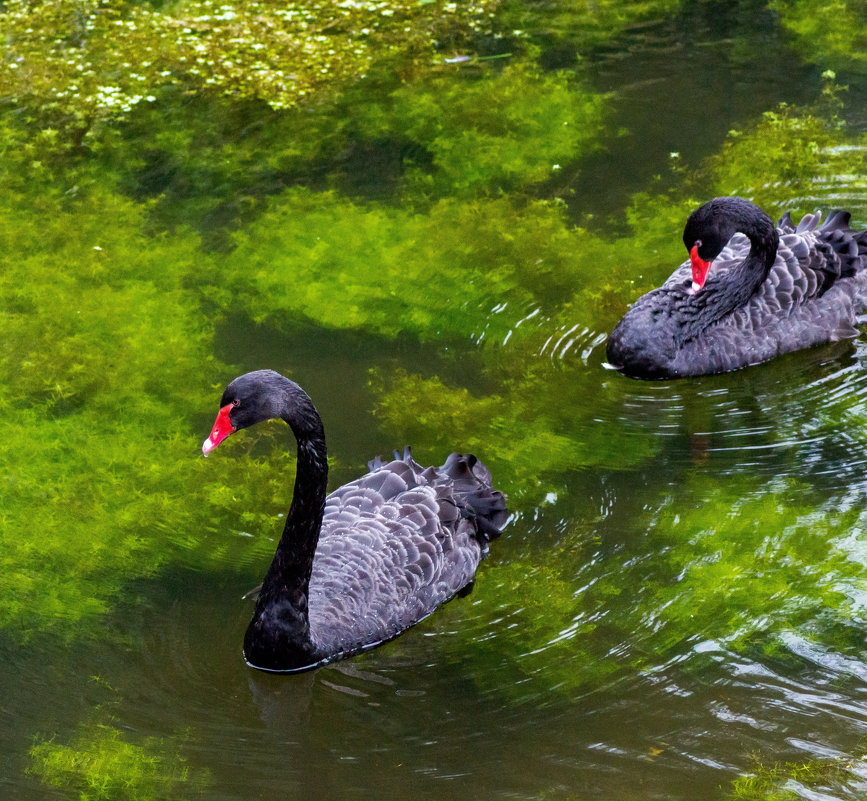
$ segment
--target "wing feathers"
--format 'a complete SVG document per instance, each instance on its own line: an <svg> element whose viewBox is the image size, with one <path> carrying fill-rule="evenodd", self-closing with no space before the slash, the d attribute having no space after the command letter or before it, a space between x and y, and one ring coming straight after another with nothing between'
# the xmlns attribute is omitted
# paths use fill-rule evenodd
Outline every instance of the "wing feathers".
<svg viewBox="0 0 867 801"><path fill-rule="evenodd" d="M407 449L388 464L374 458L369 464L371 472L333 492L326 500L323 524L310 583L310 633L320 650L341 650L389 639L423 618L470 583L490 541L499 534L507 516L504 496L489 486L490 472L474 456L451 454L442 467L421 468Z"/></svg>

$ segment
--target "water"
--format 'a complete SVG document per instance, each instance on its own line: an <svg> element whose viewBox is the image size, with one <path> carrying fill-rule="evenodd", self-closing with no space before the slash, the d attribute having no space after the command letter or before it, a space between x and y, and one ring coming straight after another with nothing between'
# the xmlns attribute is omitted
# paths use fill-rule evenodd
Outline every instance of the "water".
<svg viewBox="0 0 867 801"><path fill-rule="evenodd" d="M539 178L529 153L516 175L431 172L431 156L449 153L415 121L412 102L350 120L357 128L341 146L291 170L282 162L258 196L253 167L161 175L162 200L140 217L118 201L72 214L64 236L52 237L10 283L9 357L15 430L8 433L0 688L0 796L19 799L130 798L642 799L747 798L861 798L865 790L867 561L867 344L861 338L791 355L737 373L677 382L634 382L603 368L605 337L630 298L662 279L682 254L669 207L698 192L749 191L775 210L846 204L865 227L863 73L847 72L839 125L804 156L792 145L792 173L782 174L769 145L776 128L736 149L761 114L788 102L799 121L781 137L791 143L821 96L823 63L812 64L760 4L664 6L603 40L580 40L581 9L550 2L514 20L540 48L541 64L580 79L584 98L609 93L603 121L581 100L593 146L563 145L563 164ZM370 457L410 443L425 463L461 447L477 452L512 499L513 518L480 571L475 588L398 639L358 658L294 678L267 676L245 667L239 649L252 606L242 596L261 580L291 497L286 429L272 424L233 438L206 462L196 457L226 379L263 365L288 372L312 394L326 423L334 486L355 477ZM451 93L443 137L456 141L469 123L460 95L524 58L506 37L487 53L517 52L489 73L449 71L428 97ZM566 90L528 73L525 92L550 123ZM3 239L16 253L12 227L54 230L36 205L11 221ZM124 153L156 146L136 118ZM165 221L173 214L203 235L201 244ZM359 89L372 105L383 97L374 82ZM520 151L505 135L486 146ZM699 165L723 151L726 164Z"/></svg>

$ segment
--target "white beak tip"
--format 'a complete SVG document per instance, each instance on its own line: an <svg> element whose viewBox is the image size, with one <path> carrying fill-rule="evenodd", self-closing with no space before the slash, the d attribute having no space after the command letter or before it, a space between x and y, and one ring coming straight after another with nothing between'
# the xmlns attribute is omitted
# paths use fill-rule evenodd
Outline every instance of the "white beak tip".
<svg viewBox="0 0 867 801"><path fill-rule="evenodd" d="M702 285L695 281L693 281L691 287L689 291L690 294L694 294L700 290Z"/></svg>
<svg viewBox="0 0 867 801"><path fill-rule="evenodd" d="M202 452L204 456L208 456L210 452L214 449L215 445L209 437L202 443Z"/></svg>

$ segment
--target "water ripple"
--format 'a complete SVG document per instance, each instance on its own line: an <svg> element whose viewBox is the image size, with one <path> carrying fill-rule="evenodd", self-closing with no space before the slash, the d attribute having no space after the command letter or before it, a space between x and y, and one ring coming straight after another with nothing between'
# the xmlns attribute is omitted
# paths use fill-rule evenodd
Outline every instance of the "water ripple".
<svg viewBox="0 0 867 801"><path fill-rule="evenodd" d="M623 381L620 407L612 406L606 423L634 431L644 437L679 440L684 446L667 450L667 457L691 465L698 459L715 459L723 471L758 470L772 475L809 473L843 477L860 474L867 459L867 433L863 424L867 413L867 343L859 339L784 356L774 361L721 376L711 376L700 379L660 382L633 382L615 375L612 380Z"/></svg>

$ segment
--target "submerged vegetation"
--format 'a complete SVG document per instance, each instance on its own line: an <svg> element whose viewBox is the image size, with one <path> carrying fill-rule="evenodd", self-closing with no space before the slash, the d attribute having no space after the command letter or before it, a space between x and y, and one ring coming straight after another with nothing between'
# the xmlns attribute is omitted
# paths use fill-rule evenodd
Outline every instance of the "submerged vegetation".
<svg viewBox="0 0 867 801"><path fill-rule="evenodd" d="M30 749L31 765L30 772L49 786L71 793L68 797L83 801L179 801L200 796L210 783L207 772L191 768L186 759L173 751L162 738L144 737L140 743L129 742L115 726L104 724L91 724L82 727L68 746L50 740L38 742Z"/></svg>
<svg viewBox="0 0 867 801"><path fill-rule="evenodd" d="M496 637L470 628L468 637L474 645L458 655L462 669L511 693L515 702L552 705L630 676L651 676L691 657L681 670L700 675L727 653L740 653L758 660L785 663L790 645L819 656L824 649L855 658L863 653L862 632L867 610L859 591L865 566L860 544L851 542L851 532L865 529L862 493L828 503L806 483L791 480L774 482L769 492L764 477L718 476L713 470L697 468L695 474L682 477L676 488L642 495L640 511L614 509L606 521L594 520L580 503L585 518L560 538L555 549L534 551L532 561L511 561L489 566L474 593L475 602L496 611ZM605 542L605 535L622 525L622 515L640 535L617 548Z"/></svg>
<svg viewBox="0 0 867 801"><path fill-rule="evenodd" d="M768 5L779 14L782 25L793 37L799 49L809 61L837 69L863 71L867 68L867 31L864 24L865 10L863 0L831 0L827 3L814 0L772 0Z"/></svg>
<svg viewBox="0 0 867 801"><path fill-rule="evenodd" d="M497 475L505 475L512 495L533 491L535 482L550 486L552 475L587 465L633 464L648 457L660 442L640 436L628 425L613 431L593 422L623 417L623 386L616 376L607 379L577 365L581 348L596 341L612 328L631 300L660 283L684 256L678 234L688 214L706 197L733 193L752 198L772 214L781 215L788 207L773 188L773 176L780 175L804 194L849 169L846 140L834 125L812 112L785 106L769 112L750 130L731 133L721 152L685 175L666 195L636 194L626 216L628 228L617 237L570 226L555 205L542 207L553 223L533 231L543 235L532 247L537 258L506 262L525 273L524 283L537 289L536 297L512 297L494 285L488 302L492 311L474 338L494 341L486 352L493 389L486 397L471 397L461 388L444 386L440 379L397 373L392 381L376 373L379 416L408 441L418 441L425 426L489 453ZM562 289L555 304L546 303L546 278ZM623 262L641 265L647 272L636 282L635 273L617 270ZM487 231L474 254L484 254L492 238ZM867 137L850 139L852 148L867 147ZM571 350L562 346L571 337L580 343ZM508 275L505 270L490 269L491 274ZM593 393L594 404L586 404L587 393ZM497 248L497 254L509 254L506 246ZM497 309L497 297L508 305Z"/></svg>
<svg viewBox="0 0 867 801"><path fill-rule="evenodd" d="M329 0L296 4L263 0L244 2L186 0L160 8L146 2L83 0L12 0L4 4L0 26L8 46L0 74L2 94L45 122L76 131L80 137L100 134L93 127L105 120L124 116L141 103L154 103L162 90L173 88L192 93L215 92L240 100L257 99L276 109L291 107L308 97L364 76L375 58L430 59L433 48L457 43L486 26L494 0L475 0L469 3L446 3L439 0L373 0L338 4Z"/></svg>
<svg viewBox="0 0 867 801"><path fill-rule="evenodd" d="M797 801L802 798L817 797L836 797L861 794L865 788L864 772L867 755L862 744L857 754L850 757L841 756L823 759L810 759L798 762L781 762L765 764L757 757L751 773L732 782L731 792L724 796L725 801Z"/></svg>
<svg viewBox="0 0 867 801"><path fill-rule="evenodd" d="M857 17L857 3L770 3L789 42L811 64L812 99L795 102L781 90L760 116L733 119L697 160L647 149L657 176L636 186L614 215L593 215L576 192L607 193L592 171L600 159L614 160L624 134L613 122L624 100L591 69L624 32L702 13L703 5L664 0L618 3L380 1L293 5L273 2L8 2L0 12L7 52L0 66L0 199L2 375L9 424L0 443L3 527L0 536L0 632L15 647L51 641L70 648L109 637L112 647L137 649L117 620L147 596L147 583L194 568L248 583L273 546L293 473L280 428L229 442L216 462L197 458L224 382L266 351L291 375L310 331L345 348L324 402L371 427L382 451L411 442L424 462L455 449L479 453L509 497L516 519L483 568L475 592L423 625L457 632L434 643L475 684L510 701L565 704L628 676L642 680L675 664L696 675L731 654L800 670L798 650L864 659L863 482L828 487L814 465L828 454L789 447L851 424L838 449L862 453L864 413L843 390L805 410L785 406L786 388L748 374L667 388L630 382L601 368L604 337L634 298L661 282L685 256L679 232L688 213L714 194L743 194L774 214L810 212L845 180L856 222L867 224L866 180L858 166L867 138L843 124L848 99L825 68L858 73L863 26L830 26L828 7ZM116 725L89 726L28 746L33 778L78 798L184 798L199 791L208 778L174 753L170 740L138 738ZM741 467L707 445L718 419L737 427L713 402L714 393L739 384L755 402L756 448L775 452L775 481ZM745 779L734 797L786 797L782 766L756 791ZM328 433L337 472L370 456ZM252 330L273 348L238 357ZM245 448L243 478L225 466Z"/></svg>
<svg viewBox="0 0 867 801"><path fill-rule="evenodd" d="M17 409L16 421L0 447L3 470L4 545L0 557L0 625L24 638L49 627L62 636L78 636L119 597L123 583L152 574L181 549L195 545L198 560L226 554L225 534L204 548L211 521L224 503L244 511L273 509L276 476L238 488L232 494L190 458L196 444L188 423L211 410L219 366L210 353L212 330L201 318L197 293L183 286L205 263L194 235L155 236L148 232L141 208L119 196L90 192L86 198L67 201L43 195L38 212L15 195L4 195L0 231L5 263L0 292L4 333L2 375L8 401ZM195 495L204 514L194 514L182 499ZM263 492L257 499L237 493ZM276 472L273 459L266 474Z"/></svg>

